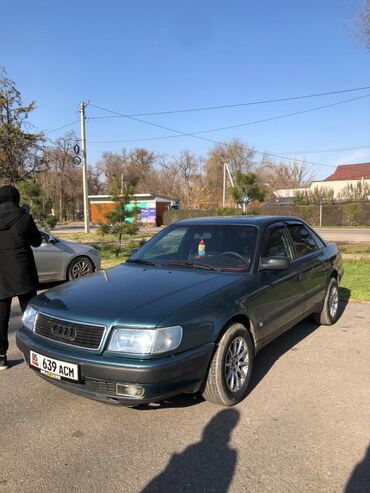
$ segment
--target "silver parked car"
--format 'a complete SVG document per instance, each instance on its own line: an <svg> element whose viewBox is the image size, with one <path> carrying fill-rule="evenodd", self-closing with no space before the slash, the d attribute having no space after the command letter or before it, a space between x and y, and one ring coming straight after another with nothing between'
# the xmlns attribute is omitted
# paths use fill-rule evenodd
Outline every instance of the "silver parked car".
<svg viewBox="0 0 370 493"><path fill-rule="evenodd" d="M40 231L43 238L42 244L36 248L32 248L34 255L38 272L40 283L48 282L71 280L86 276L100 269L101 259L98 251L90 245L60 240L49 233Z"/></svg>

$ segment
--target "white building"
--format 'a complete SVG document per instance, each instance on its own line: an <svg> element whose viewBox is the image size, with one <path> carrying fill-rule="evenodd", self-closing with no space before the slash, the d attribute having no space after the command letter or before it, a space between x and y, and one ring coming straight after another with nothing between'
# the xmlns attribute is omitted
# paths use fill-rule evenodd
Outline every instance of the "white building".
<svg viewBox="0 0 370 493"><path fill-rule="evenodd" d="M285 197L289 197L293 198L298 192L307 191L313 192L315 189L322 190L327 190L332 189L334 193L333 199L341 198L343 191L352 185L353 188L361 187L363 191L370 190L370 163L361 163L359 164L338 165L334 173L322 181L313 181L309 187L284 190L276 190L274 193L276 197L280 198Z"/></svg>

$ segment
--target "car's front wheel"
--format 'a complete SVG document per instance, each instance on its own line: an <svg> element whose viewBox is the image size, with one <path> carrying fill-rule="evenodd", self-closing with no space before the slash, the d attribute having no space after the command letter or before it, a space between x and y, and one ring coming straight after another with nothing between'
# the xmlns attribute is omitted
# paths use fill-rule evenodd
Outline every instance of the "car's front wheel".
<svg viewBox="0 0 370 493"><path fill-rule="evenodd" d="M228 326L219 342L216 350L213 356L202 395L207 400L220 405L229 406L235 405L245 397L252 372L253 356L253 344L250 336L245 326L239 323L234 323Z"/></svg>
<svg viewBox="0 0 370 493"><path fill-rule="evenodd" d="M80 278L91 274L94 270L93 265L90 259L86 257L76 257L72 261L68 267L67 272L67 280L72 280Z"/></svg>
<svg viewBox="0 0 370 493"><path fill-rule="evenodd" d="M331 278L329 283L325 297L323 306L321 311L317 313L314 313L313 317L315 322L322 325L330 325L334 324L337 320L339 315L339 289L337 280L335 278Z"/></svg>

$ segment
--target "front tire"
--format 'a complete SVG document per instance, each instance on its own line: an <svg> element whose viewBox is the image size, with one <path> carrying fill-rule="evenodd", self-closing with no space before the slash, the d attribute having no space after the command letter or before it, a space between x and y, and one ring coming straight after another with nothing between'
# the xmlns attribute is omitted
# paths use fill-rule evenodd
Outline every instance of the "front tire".
<svg viewBox="0 0 370 493"><path fill-rule="evenodd" d="M314 314L313 317L315 322L321 325L333 325L337 320L339 316L339 289L337 280L335 278L331 278L326 293L322 310L319 312Z"/></svg>
<svg viewBox="0 0 370 493"><path fill-rule="evenodd" d="M245 326L239 323L233 323L227 328L218 344L217 348L213 356L202 395L208 401L225 406L232 406L238 403L245 397L252 372L253 358L253 344L250 336Z"/></svg>
<svg viewBox="0 0 370 493"><path fill-rule="evenodd" d="M69 265L67 271L67 280L72 280L87 276L91 274L94 270L93 265L90 259L86 257L80 257L74 258Z"/></svg>

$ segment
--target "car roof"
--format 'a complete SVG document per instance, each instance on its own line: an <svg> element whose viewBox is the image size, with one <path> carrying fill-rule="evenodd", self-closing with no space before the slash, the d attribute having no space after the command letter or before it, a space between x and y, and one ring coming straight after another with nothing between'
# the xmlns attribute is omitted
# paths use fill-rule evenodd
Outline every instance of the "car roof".
<svg viewBox="0 0 370 493"><path fill-rule="evenodd" d="M175 223L177 225L203 225L207 224L218 225L252 225L257 226L264 227L273 223L284 221L298 221L303 222L300 218L293 216L275 216L259 215L257 216L215 216L195 218L181 220Z"/></svg>

